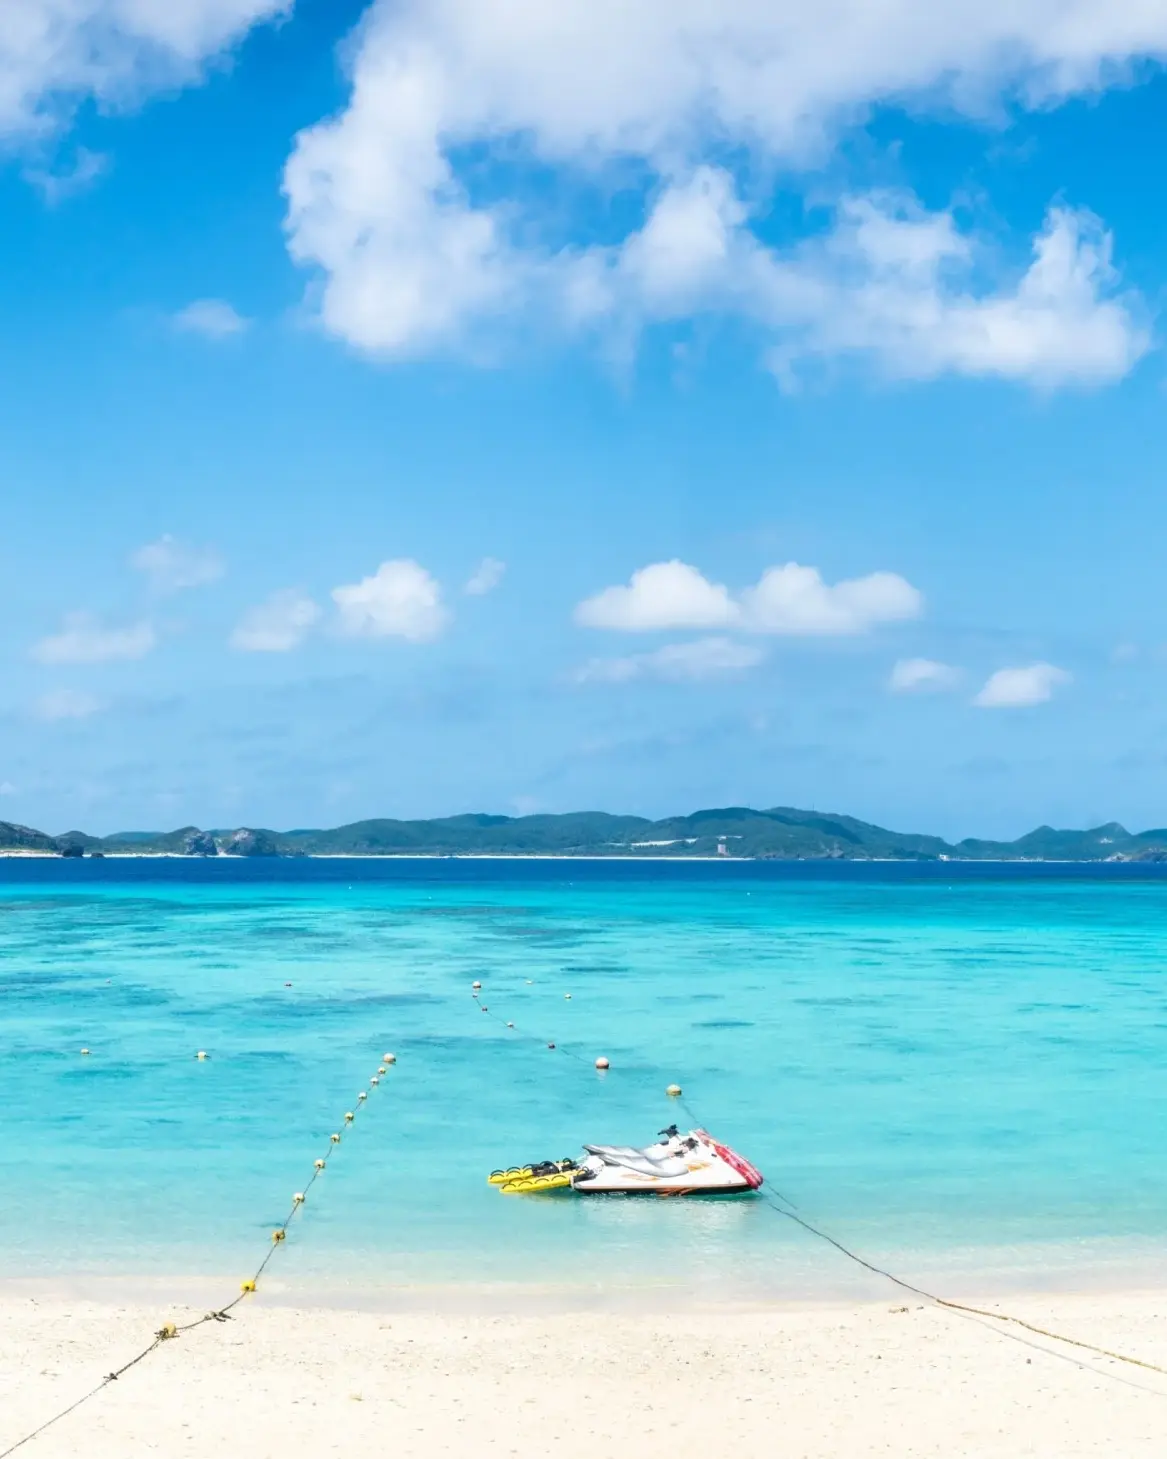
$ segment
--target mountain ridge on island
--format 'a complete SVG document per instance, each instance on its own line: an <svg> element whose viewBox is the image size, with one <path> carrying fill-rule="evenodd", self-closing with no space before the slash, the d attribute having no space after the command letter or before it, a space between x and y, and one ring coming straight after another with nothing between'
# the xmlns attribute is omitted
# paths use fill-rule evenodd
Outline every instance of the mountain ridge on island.
<svg viewBox="0 0 1167 1459"><path fill-rule="evenodd" d="M481 813L422 820L369 819L330 829L296 829L284 832L252 827L204 830L190 825L168 832L123 832L99 838L77 830L55 835L0 821L0 854L61 856L150 855L191 856L453 856L710 857L805 860L1120 861L1167 861L1167 828L1131 833L1115 822L1085 830L1058 830L1045 825L1011 842L969 838L953 843L932 835L894 832L846 815L779 807L766 810L727 806L659 820L593 811L511 817Z"/></svg>

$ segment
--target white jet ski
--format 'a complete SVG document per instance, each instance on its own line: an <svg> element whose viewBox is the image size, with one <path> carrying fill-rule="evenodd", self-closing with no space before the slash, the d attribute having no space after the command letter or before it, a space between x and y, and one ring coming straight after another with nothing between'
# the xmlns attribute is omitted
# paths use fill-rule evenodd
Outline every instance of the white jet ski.
<svg viewBox="0 0 1167 1459"><path fill-rule="evenodd" d="M507 1194L538 1193L569 1189L580 1194L653 1193L666 1196L698 1194L732 1194L755 1190L763 1184L763 1176L751 1163L700 1128L682 1133L674 1125L661 1132L658 1141L646 1147L586 1145L584 1160L543 1161L492 1173L489 1180Z"/></svg>

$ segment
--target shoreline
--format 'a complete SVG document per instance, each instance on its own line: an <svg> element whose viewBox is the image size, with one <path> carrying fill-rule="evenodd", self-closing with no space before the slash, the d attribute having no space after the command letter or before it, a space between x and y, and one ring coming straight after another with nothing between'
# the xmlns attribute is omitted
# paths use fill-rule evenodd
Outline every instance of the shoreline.
<svg viewBox="0 0 1167 1459"><path fill-rule="evenodd" d="M212 1446L237 1459L308 1459L391 1448L408 1459L542 1456L552 1446L563 1459L620 1451L640 1459L702 1459L731 1452L742 1459L770 1459L777 1452L815 1459L873 1459L890 1454L933 1459L1159 1459L1167 1376L898 1295L880 1302L659 1313L594 1312L502 1314L304 1309L271 1303L260 1294L236 1308L229 1323L209 1322L158 1346L141 1364L28 1445L28 1459L121 1459L137 1453L191 1454ZM105 1373L143 1351L163 1323L198 1319L206 1307L19 1297L0 1290L0 1448L10 1445L91 1390ZM1028 1321L1167 1367L1167 1291L1146 1290L1117 1296L1033 1296L1018 1313Z"/></svg>

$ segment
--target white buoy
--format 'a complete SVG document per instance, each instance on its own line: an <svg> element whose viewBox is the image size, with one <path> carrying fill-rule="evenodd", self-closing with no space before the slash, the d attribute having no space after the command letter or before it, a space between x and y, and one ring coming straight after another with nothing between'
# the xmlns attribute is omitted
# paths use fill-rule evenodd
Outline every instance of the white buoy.
<svg viewBox="0 0 1167 1459"><path fill-rule="evenodd" d="M394 1053L385 1053L382 1061L386 1066L396 1064L397 1057Z"/></svg>
<svg viewBox="0 0 1167 1459"><path fill-rule="evenodd" d="M80 1054L83 1056L90 1056L90 1050L87 1046L80 1049Z"/></svg>
<svg viewBox="0 0 1167 1459"><path fill-rule="evenodd" d="M472 988L475 992L481 990L482 985L480 981L476 980L472 983Z"/></svg>
<svg viewBox="0 0 1167 1459"><path fill-rule="evenodd" d="M573 996L569 993L564 993L564 999L570 1001Z"/></svg>
<svg viewBox="0 0 1167 1459"><path fill-rule="evenodd" d="M595 1058L595 1069L603 1071L608 1070L610 1066L608 1058L603 1056Z"/></svg>
<svg viewBox="0 0 1167 1459"><path fill-rule="evenodd" d="M666 1094L670 1097L679 1097L682 1093L682 1087L677 1084L670 1084L666 1089Z"/></svg>
<svg viewBox="0 0 1167 1459"><path fill-rule="evenodd" d="M205 1061L208 1057L206 1050L199 1050L196 1054L196 1059L199 1061Z"/></svg>

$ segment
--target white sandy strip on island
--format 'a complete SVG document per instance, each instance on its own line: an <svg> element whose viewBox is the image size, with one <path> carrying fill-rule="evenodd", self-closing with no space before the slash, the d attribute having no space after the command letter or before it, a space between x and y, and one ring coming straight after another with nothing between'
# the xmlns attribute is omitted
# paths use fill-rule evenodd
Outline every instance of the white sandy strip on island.
<svg viewBox="0 0 1167 1459"><path fill-rule="evenodd" d="M1137 1459L1164 1454L1167 1438L1167 1377L1085 1354L1075 1363L1049 1354L1055 1344L1023 1334L1009 1340L990 1324L914 1303L649 1313L461 1314L281 1308L256 1299L237 1311L236 1318L170 1341L89 1403L20 1451L21 1459L129 1459L138 1455L219 1454L225 1459L309 1459L389 1453L418 1459L614 1455L635 1459L786 1459L861 1459L879 1455L981 1459ZM200 1309L9 1295L0 1296L0 1452L135 1353L163 1322L200 1315ZM1034 1321L1167 1366L1167 1293L1010 1298L1009 1308Z"/></svg>

